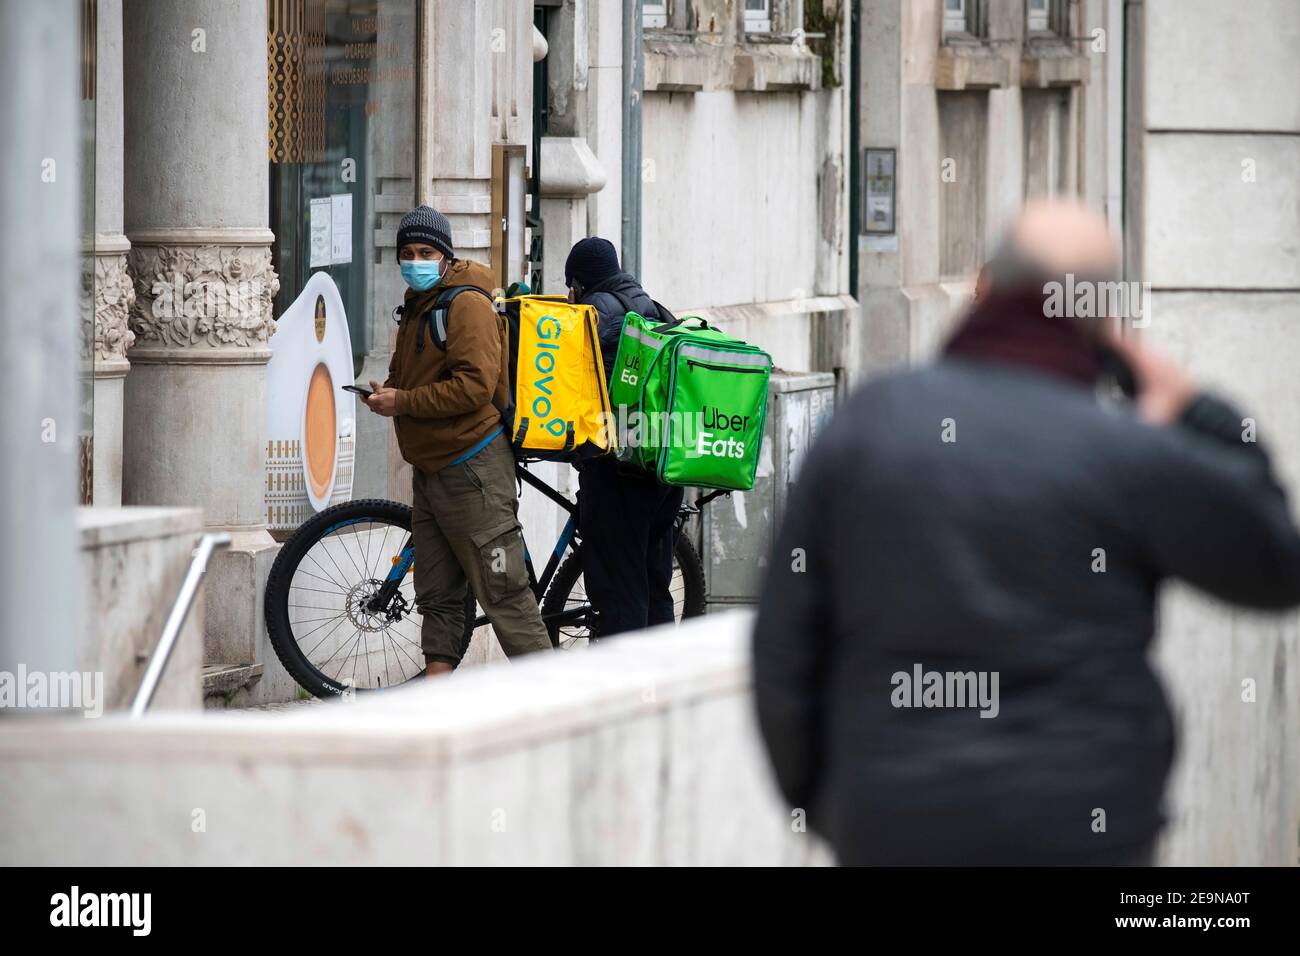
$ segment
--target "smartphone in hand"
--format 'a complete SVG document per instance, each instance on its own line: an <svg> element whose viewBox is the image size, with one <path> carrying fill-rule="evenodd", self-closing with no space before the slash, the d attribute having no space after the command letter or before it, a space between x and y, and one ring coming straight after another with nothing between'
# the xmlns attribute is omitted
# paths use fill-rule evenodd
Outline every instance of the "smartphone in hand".
<svg viewBox="0 0 1300 956"><path fill-rule="evenodd" d="M341 389L351 392L360 396L365 400L367 400L373 395L373 391L354 385L343 385Z"/></svg>

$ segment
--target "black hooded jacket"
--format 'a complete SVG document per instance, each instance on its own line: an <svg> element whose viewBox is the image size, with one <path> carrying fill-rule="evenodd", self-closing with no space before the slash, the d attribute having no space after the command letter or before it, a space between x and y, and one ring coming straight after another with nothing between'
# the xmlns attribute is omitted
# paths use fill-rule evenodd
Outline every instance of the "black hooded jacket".
<svg viewBox="0 0 1300 956"><path fill-rule="evenodd" d="M599 314L598 331L607 382L612 375L626 311L634 311L647 318L660 318L656 306L634 277L621 271L584 290L580 303L594 306Z"/></svg>
<svg viewBox="0 0 1300 956"><path fill-rule="evenodd" d="M1242 440L1243 416L1226 403L1202 394L1170 427L1144 424L1128 406L1107 407L1089 389L1049 374L999 362L949 358L932 366L877 378L852 396L817 442L793 490L764 586L754 640L754 683L760 725L782 792L834 846L842 862L884 864L1080 864L1115 861L1150 844L1162 824L1160 807L1175 743L1170 710L1148 659L1159 584L1177 577L1222 599L1257 608L1285 608L1300 602L1300 538L1262 446ZM978 706L921 707L909 686L919 672L998 675L996 716L981 717Z"/></svg>

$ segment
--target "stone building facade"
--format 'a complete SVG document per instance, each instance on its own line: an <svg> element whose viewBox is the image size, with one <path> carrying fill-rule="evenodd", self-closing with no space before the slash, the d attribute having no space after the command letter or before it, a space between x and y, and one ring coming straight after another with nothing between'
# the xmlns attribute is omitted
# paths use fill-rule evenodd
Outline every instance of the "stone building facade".
<svg viewBox="0 0 1300 956"><path fill-rule="evenodd" d="M638 269L651 293L677 311L696 311L769 349L785 368L835 371L844 387L877 369L927 358L970 295L972 274L1023 197L1074 192L1105 211L1125 241L1127 278L1152 288L1149 333L1202 378L1241 401L1291 487L1300 479L1295 322L1300 319L1300 7L1289 0L701 0L642 0L639 42L619 0L50 0L0 6L0 46L12 83L0 103L4 206L0 322L16 363L6 378L0 493L7 533L0 574L0 664L58 670L76 665L72 633L103 614L61 570L76 562L77 421L90 423L87 496L97 505L202 506L205 527L231 532L234 546L212 564L202 620L208 678L235 702L290 698L296 691L269 651L261 622L262 585L276 549L263 509L265 379L272 325L310 273L310 201L349 193L354 211L350 257L327 265L347 300L359 380L386 369L400 286L392 237L397 218L417 201L448 213L460 253L488 261L497 241L493 199L501 147L520 147L533 171L529 224L542 291L559 291L564 253L582 235L639 236ZM1293 863L1300 808L1297 616L1244 614L1181 591L1171 591L1162 618L1161 664L1187 731L1174 789L1169 863ZM408 477L383 422L361 419L354 493L405 498ZM214 285L241 289L222 314L186 313L184 299ZM526 499L523 522L546 536L550 513ZM640 192L639 228L626 233L624 194ZM86 377L82 416L75 400L78 361ZM139 597L124 576L118 602Z"/></svg>

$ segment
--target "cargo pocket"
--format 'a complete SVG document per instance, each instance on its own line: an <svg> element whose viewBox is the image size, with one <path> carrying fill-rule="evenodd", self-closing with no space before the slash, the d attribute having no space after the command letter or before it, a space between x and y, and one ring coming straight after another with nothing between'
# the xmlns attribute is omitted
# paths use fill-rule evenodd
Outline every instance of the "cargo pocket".
<svg viewBox="0 0 1300 956"><path fill-rule="evenodd" d="M528 580L521 527L516 519L512 519L489 529L472 535L471 540L478 558L482 580L489 600L495 604L509 595L527 587Z"/></svg>

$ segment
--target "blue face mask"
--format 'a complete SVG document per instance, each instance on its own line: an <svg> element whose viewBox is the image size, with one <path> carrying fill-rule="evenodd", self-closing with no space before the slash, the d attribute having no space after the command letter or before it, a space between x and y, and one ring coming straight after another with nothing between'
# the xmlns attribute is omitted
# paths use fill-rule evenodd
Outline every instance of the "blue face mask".
<svg viewBox="0 0 1300 956"><path fill-rule="evenodd" d="M441 261L400 260L400 270L403 278L409 287L419 292L427 291L437 284L441 277Z"/></svg>

